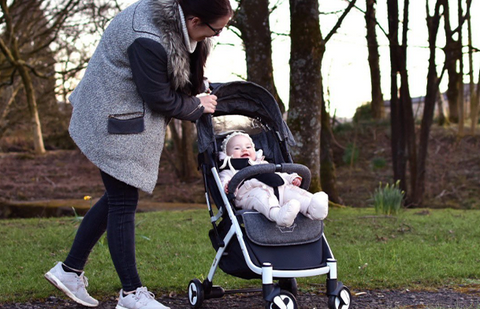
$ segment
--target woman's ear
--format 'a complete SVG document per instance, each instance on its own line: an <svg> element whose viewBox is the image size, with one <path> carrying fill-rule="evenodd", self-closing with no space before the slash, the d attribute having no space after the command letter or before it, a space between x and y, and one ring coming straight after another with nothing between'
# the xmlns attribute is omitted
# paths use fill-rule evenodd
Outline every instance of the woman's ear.
<svg viewBox="0 0 480 309"><path fill-rule="evenodd" d="M201 22L200 18L193 16L195 17L189 17L188 20L189 21L191 22L192 26L196 27L197 26L201 25L202 22Z"/></svg>

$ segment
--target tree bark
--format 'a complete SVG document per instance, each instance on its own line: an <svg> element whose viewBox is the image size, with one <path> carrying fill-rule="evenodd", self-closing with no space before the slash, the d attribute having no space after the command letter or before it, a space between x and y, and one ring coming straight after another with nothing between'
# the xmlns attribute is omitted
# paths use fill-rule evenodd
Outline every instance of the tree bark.
<svg viewBox="0 0 480 309"><path fill-rule="evenodd" d="M403 125L405 123L404 118L403 106L400 102L398 93L399 91L397 75L400 72L401 68L399 61L403 56L401 48L398 41L399 22L398 11L398 0L388 0L387 3L388 9L389 31L388 35L390 44L391 78L391 92L390 109L391 131L391 141L393 173L394 181L400 180L400 186L404 191L406 188L406 151L405 133Z"/></svg>
<svg viewBox="0 0 480 309"><path fill-rule="evenodd" d="M383 94L381 88L381 76L379 64L379 57L378 44L376 32L376 13L375 8L376 0L366 0L367 8L365 17L366 21L367 35L366 34L368 49L368 60L370 69L371 83L371 90L372 98L371 105L372 115L374 119L382 119L384 116L384 103Z"/></svg>
<svg viewBox="0 0 480 309"><path fill-rule="evenodd" d="M241 38L244 43L246 56L247 76L247 80L259 84L271 93L276 100L282 112L285 112L285 106L278 94L274 81L273 71L271 35L269 20L270 13L268 8L269 0L249 0L247 1L242 1L233 19L232 25L238 28L241 33Z"/></svg>
<svg viewBox="0 0 480 309"><path fill-rule="evenodd" d="M42 134L35 93L32 80L26 63L21 57L21 52L19 47L18 38L14 33L14 24L6 0L0 1L0 6L4 16L4 20L6 28L6 36L8 40L7 42L0 38L0 49L5 56L7 60L18 72L21 77L25 93L30 114L30 121L34 146L34 152L40 154L45 153L45 149Z"/></svg>
<svg viewBox="0 0 480 309"><path fill-rule="evenodd" d="M474 136L477 122L478 122L478 100L477 93L475 87L474 77L473 60L473 52L472 31L471 18L471 14L468 14L467 18L468 38L468 45L469 67L469 77L470 81L469 85L470 99L470 111L471 129L470 133ZM471 3L471 0L467 1ZM480 84L480 79L479 82Z"/></svg>
<svg viewBox="0 0 480 309"><path fill-rule="evenodd" d="M331 132L330 121L330 116L327 110L323 100L322 102L322 106L321 123L322 121L321 137L320 144L321 142L320 161L320 168L321 186L324 192L328 194L330 201L338 204L343 203L338 193L336 186L336 169L335 167L332 149L333 132Z"/></svg>
<svg viewBox="0 0 480 309"><path fill-rule="evenodd" d="M415 205L422 205L424 192L425 192L425 182L427 170L426 165L428 150L429 135L434 116L435 103L438 96L439 80L436 68L436 42L438 34L440 21L440 9L442 0L438 0L435 6L434 14L430 16L428 3L426 4L427 18L427 24L429 35L428 39L430 52L428 73L427 78L427 91L425 99L424 108L420 132L420 137L418 151L418 163L417 184L412 200Z"/></svg>
<svg viewBox="0 0 480 309"><path fill-rule="evenodd" d="M459 100L460 90L459 85L461 76L457 69L460 59L462 56L462 44L458 39L456 40L453 38L456 31L452 30L451 25L448 0L444 4L444 24L446 36L446 43L444 48L445 56L445 61L449 79L448 83L447 94L449 109L449 120L454 123L458 123L459 119Z"/></svg>
<svg viewBox="0 0 480 309"><path fill-rule="evenodd" d="M457 14L459 27L458 25L458 41L460 45L459 58L459 66L458 70L459 70L458 86L459 91L458 102L458 136L461 137L464 135L465 111L464 110L464 84L463 80L464 72L464 64L462 51L463 45L463 34L462 27L463 29L462 20L463 16L462 7L462 0L458 0L458 9Z"/></svg>
<svg viewBox="0 0 480 309"><path fill-rule="evenodd" d="M194 124L190 121L182 121L182 146L179 153L178 153L181 159L180 164L181 162L182 169L181 167L182 173L180 179L186 182L190 182L194 180L199 178L200 175L194 149L195 135Z"/></svg>
<svg viewBox="0 0 480 309"><path fill-rule="evenodd" d="M288 116L288 124L297 142L297 147L292 150L292 154L296 162L309 166L312 173L312 178L310 190L314 192L321 190L320 171L320 140L321 122L322 92L321 63L325 48L319 25L319 9L317 0L290 0L291 44L290 67L290 94Z"/></svg>
<svg viewBox="0 0 480 309"><path fill-rule="evenodd" d="M35 91L33 85L30 74L25 66L19 65L17 68L22 79L25 92L30 113L31 126L35 153L42 154L46 152L43 139L41 125L38 112L37 103L35 95Z"/></svg>

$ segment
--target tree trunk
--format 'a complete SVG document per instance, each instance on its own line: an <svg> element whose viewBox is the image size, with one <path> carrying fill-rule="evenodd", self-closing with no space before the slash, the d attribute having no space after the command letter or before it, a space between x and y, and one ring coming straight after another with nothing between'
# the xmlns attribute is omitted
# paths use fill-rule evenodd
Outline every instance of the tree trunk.
<svg viewBox="0 0 480 309"><path fill-rule="evenodd" d="M376 0L366 0L367 8L365 17L366 21L367 35L366 34L368 49L368 60L370 69L372 101L371 100L372 115L374 119L382 119L384 116L384 103L383 94L381 90L381 77L379 65L379 58L378 43L376 33L376 17L375 6Z"/></svg>
<svg viewBox="0 0 480 309"><path fill-rule="evenodd" d="M41 154L46 153L43 140L41 127L35 95L35 91L33 85L30 75L25 66L21 65L17 67L22 80L29 109L31 121L31 127L33 135L34 150L36 154Z"/></svg>
<svg viewBox="0 0 480 309"><path fill-rule="evenodd" d="M480 97L480 68L479 70L479 74L478 81L476 89L476 95L475 97L476 99L473 106L472 107L472 134L474 134L478 121L479 117Z"/></svg>
<svg viewBox="0 0 480 309"><path fill-rule="evenodd" d="M325 102L326 101L322 100L322 106L321 123L322 121L321 137L320 144L321 142L320 161L320 168L321 186L324 192L328 193L329 200L333 202L338 204L342 203L341 199L338 194L336 187L336 176L335 167L332 149L332 141L333 133L331 132L330 121L330 116L326 109Z"/></svg>
<svg viewBox="0 0 480 309"><path fill-rule="evenodd" d="M241 38L244 43L246 56L247 76L247 80L258 84L262 86L272 94L276 100L282 112L285 112L285 107L277 92L274 82L273 71L272 54L271 33L269 23L269 16L270 14L268 6L269 4L268 0L249 0L247 1L242 1L236 14L232 24L240 30L241 34Z"/></svg>
<svg viewBox="0 0 480 309"><path fill-rule="evenodd" d="M198 169L198 165L195 154L194 149L195 134L194 125L191 121L182 121L182 146L178 154L182 160L180 162L182 167L181 169L182 171L181 180L187 182L191 182L191 181L199 178L200 174Z"/></svg>
<svg viewBox="0 0 480 309"><path fill-rule="evenodd" d="M10 107L14 101L17 94L21 87L17 82L12 85L4 88L0 90L0 95L5 101L1 103L0 108L0 140L9 125L9 120L7 117Z"/></svg>
<svg viewBox="0 0 480 309"><path fill-rule="evenodd" d="M458 0L458 16L457 14L459 27L458 34L458 40L460 45L459 56L459 70L458 87L459 91L458 102L458 136L461 137L464 135L464 124L465 120L464 101L464 84L463 80L464 70L464 64L462 50L463 45L462 24L462 14L463 16L462 7L462 1Z"/></svg>
<svg viewBox="0 0 480 309"><path fill-rule="evenodd" d="M290 94L288 116L288 124L297 142L297 147L291 150L296 162L309 166L312 173L312 179L310 190L314 192L321 190L320 171L320 140L322 96L321 62L325 50L319 25L319 9L317 0L290 0L291 44L290 69Z"/></svg>
<svg viewBox="0 0 480 309"><path fill-rule="evenodd" d="M170 150L165 147L164 148L162 156L164 155L174 168L177 176L181 181L189 182L195 179L198 179L199 175L198 167L193 147L195 138L194 125L189 121L184 121L176 119L172 119L169 124L170 134L171 132L172 150Z"/></svg>
<svg viewBox="0 0 480 309"><path fill-rule="evenodd" d="M447 116L446 118L445 106L446 106L444 97L443 93L440 92L440 89L437 89L438 96L437 94L438 100L438 114L439 112L438 119L438 125L442 126L445 125L449 125L449 120Z"/></svg>
<svg viewBox="0 0 480 309"><path fill-rule="evenodd" d="M418 153L418 162L417 185L412 200L415 205L422 205L423 197L425 191L426 165L428 150L428 145L430 129L433 122L435 105L435 102L438 96L439 81L436 69L436 42L439 28L440 18L440 14L441 0L436 2L434 15L430 16L428 5L426 5L427 11L427 24L429 35L428 39L430 54L427 81L427 91L425 99L424 108L420 133L420 137Z"/></svg>
<svg viewBox="0 0 480 309"><path fill-rule="evenodd" d="M455 32L451 28L450 22L449 5L447 0L444 4L444 19L446 38L446 43L444 48L445 56L445 63L447 70L449 79L448 84L447 94L449 109L449 120L454 123L458 123L459 119L459 95L460 91L459 86L459 81L461 77L457 69L460 59L462 56L462 44L460 41L453 38Z"/></svg>
<svg viewBox="0 0 480 309"><path fill-rule="evenodd" d="M475 133L476 124L478 121L478 100L477 93L475 87L474 77L473 60L472 30L471 19L471 14L467 15L468 39L468 44L469 66L470 70L469 71L469 77L470 81L469 85L470 99L470 108L471 130L471 134L474 135ZM480 79L479 82L480 84Z"/></svg>
<svg viewBox="0 0 480 309"><path fill-rule="evenodd" d="M403 107L404 117L404 121L402 124L404 127L405 137L410 174L410 195L407 195L407 205L410 201L411 197L415 194L417 177L417 157L415 123L411 96L409 89L409 84L407 66L407 38L409 15L409 0L404 0L404 5L402 43L402 57L396 60L400 61L400 73L401 79L400 96L400 100ZM406 189L407 185L405 183L405 192L409 193Z"/></svg>
<svg viewBox="0 0 480 309"><path fill-rule="evenodd" d="M391 141L393 172L394 181L400 180L400 187L404 190L406 189L406 175L405 132L403 127L404 119L403 107L399 100L398 94L399 90L397 79L397 74L399 74L401 68L398 60L403 57L402 51L398 41L399 20L398 13L398 0L388 0L387 2L388 10L389 32L391 71L391 94L390 107L391 129Z"/></svg>

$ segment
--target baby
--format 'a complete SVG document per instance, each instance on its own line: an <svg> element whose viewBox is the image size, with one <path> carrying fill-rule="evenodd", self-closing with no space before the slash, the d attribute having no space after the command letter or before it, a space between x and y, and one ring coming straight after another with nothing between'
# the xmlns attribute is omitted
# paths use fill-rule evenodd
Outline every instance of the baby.
<svg viewBox="0 0 480 309"><path fill-rule="evenodd" d="M296 173L289 174L285 173L272 173L270 174L261 174L244 181L237 190L236 195L236 206L245 209L253 209L263 214L270 220L283 227L291 226L299 212L305 216L313 220L323 220L328 214L328 195L323 192L318 192L313 194L299 187L303 179ZM223 165L219 168L222 170L219 174L221 181L224 186L225 192L228 193L228 183L237 171L231 164L231 159L243 158L248 159L249 165L260 164L269 164L264 160L262 149L256 152L254 144L249 135L241 132L234 132L226 137L222 144L222 149L225 159Z"/></svg>

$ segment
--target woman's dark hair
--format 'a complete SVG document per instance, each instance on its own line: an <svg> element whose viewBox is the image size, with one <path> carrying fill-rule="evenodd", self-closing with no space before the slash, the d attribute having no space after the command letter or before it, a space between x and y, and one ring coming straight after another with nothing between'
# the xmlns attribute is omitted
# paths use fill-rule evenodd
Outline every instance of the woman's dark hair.
<svg viewBox="0 0 480 309"><path fill-rule="evenodd" d="M200 18L201 21L207 23L214 23L219 19L234 14L230 4L230 0L177 0L184 13L185 17L190 16L194 16ZM198 42L196 50L190 55L190 67L191 73L190 77L191 87L191 95L199 94L203 89L204 68L207 58L207 48L205 42Z"/></svg>
<svg viewBox="0 0 480 309"><path fill-rule="evenodd" d="M194 16L200 18L204 22L209 23L213 23L219 19L228 15L232 15L233 12L230 4L230 0L178 0L178 2L182 8L185 16Z"/></svg>

